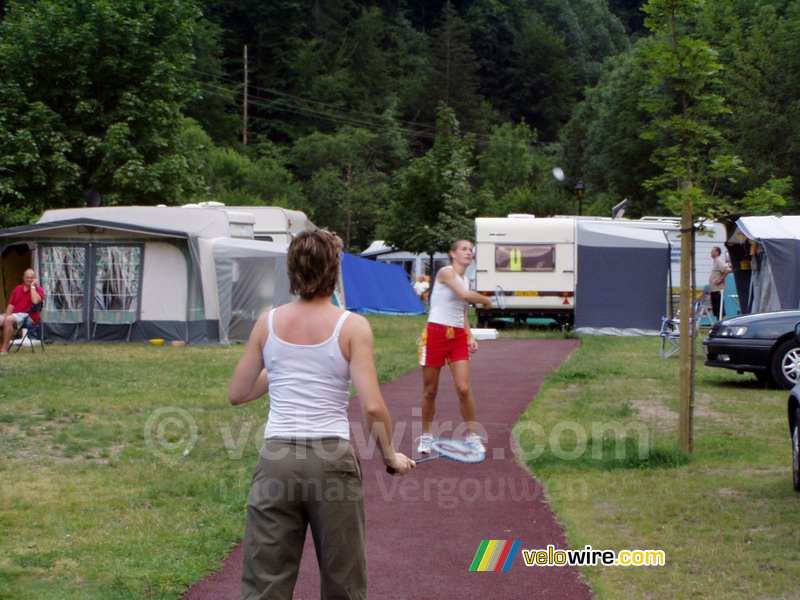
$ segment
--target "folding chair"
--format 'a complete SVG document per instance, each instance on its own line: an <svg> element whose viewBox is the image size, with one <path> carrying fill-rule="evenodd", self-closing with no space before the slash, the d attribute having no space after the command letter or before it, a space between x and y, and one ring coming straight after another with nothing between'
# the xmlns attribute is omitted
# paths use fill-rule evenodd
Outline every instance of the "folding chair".
<svg viewBox="0 0 800 600"><path fill-rule="evenodd" d="M45 349L43 339L43 323L41 319L41 312L42 304L40 303L31 307L31 312L19 326L21 336L13 341L15 352L18 352L22 346L26 344L30 346L31 351L35 353L35 343L39 343L43 352ZM35 314L39 314L39 320L36 324L31 316Z"/></svg>
<svg viewBox="0 0 800 600"><path fill-rule="evenodd" d="M679 350L680 344L680 334L679 330L680 320L666 317L662 317L662 323L659 335L661 338L661 358L665 359L673 355ZM705 305L703 299L695 300L693 316L690 319L690 334L693 340L698 332L702 316L705 311Z"/></svg>

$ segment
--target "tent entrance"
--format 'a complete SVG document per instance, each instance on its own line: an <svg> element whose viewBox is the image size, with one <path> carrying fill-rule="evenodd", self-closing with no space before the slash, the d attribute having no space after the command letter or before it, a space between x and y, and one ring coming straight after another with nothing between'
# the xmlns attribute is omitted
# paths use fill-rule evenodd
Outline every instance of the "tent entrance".
<svg viewBox="0 0 800 600"><path fill-rule="evenodd" d="M143 244L111 244L107 243L69 244L56 244L46 243L39 246L39 262L41 274L41 284L45 291L44 319L50 327L60 331L59 337L67 337L87 339L118 339L125 336L129 337L134 323L140 318L143 251ZM69 331L72 335L63 335Z"/></svg>
<svg viewBox="0 0 800 600"><path fill-rule="evenodd" d="M13 289L22 282L23 276L26 269L34 267L31 255L31 251L27 243L10 245L3 250L0 259L0 279L2 282L0 290L0 308L5 309L8 304Z"/></svg>

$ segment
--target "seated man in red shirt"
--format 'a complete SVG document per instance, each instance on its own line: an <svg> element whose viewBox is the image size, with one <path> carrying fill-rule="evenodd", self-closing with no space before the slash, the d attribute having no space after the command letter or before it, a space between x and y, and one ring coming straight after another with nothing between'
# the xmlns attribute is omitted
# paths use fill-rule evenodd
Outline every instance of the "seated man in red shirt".
<svg viewBox="0 0 800 600"><path fill-rule="evenodd" d="M31 314L31 308L44 300L44 290L36 284L36 277L33 269L27 269L23 276L23 283L14 288L4 315L0 315L0 327L2 331L2 345L0 345L0 354L6 354L11 341L16 334L17 329L21 326L29 315L34 322L38 323L39 312Z"/></svg>

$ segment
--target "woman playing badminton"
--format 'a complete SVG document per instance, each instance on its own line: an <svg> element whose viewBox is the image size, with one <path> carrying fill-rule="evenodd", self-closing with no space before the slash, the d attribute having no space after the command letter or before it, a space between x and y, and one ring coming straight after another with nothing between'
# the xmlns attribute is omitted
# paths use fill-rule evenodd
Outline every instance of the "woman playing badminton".
<svg viewBox="0 0 800 600"><path fill-rule="evenodd" d="M328 230L301 232L290 244L287 257L291 293L298 295L298 300L269 311L258 320L230 381L229 398L234 405L260 398L269 390L270 404L265 436L247 500L242 587L242 598L292 599L308 525L312 532L321 575L321 598L366 599L365 520L361 466L349 441L347 410L351 380L357 391L365 418L386 466L406 475L415 463L393 449L391 420L379 390L373 358L373 337L368 321L331 304L339 268L341 240Z"/></svg>
<svg viewBox="0 0 800 600"><path fill-rule="evenodd" d="M418 453L430 453L432 440L431 427L435 412L435 405L441 368L448 362L453 376L459 400L461 415L467 430L466 441L481 452L485 452L485 448L475 428L475 403L470 384L469 354L477 351L477 343L471 334L467 314L469 303L481 303L490 308L492 299L469 290L469 283L465 273L473 258L472 242L465 240L460 240L452 244L449 253L450 265L438 270L431 295L428 322L419 345L419 359L423 369L423 379L422 418L423 432L417 449Z"/></svg>

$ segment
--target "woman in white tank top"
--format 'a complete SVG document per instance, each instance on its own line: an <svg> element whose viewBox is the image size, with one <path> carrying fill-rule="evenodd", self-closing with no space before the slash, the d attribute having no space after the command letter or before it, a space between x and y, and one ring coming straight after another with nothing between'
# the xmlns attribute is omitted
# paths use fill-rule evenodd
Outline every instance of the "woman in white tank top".
<svg viewBox="0 0 800 600"><path fill-rule="evenodd" d="M319 560L323 598L366 598L365 517L360 463L349 441L347 410L351 382L355 386L368 426L386 465L403 476L416 464L393 448L391 419L381 395L374 365L372 332L367 320L331 304L338 274L341 240L329 231L302 232L290 244L287 257L291 292L299 296L296 301L272 310L258 320L230 381L229 398L232 404L246 403L270 393L270 404L264 444L260 452L247 501L242 588L242 598L292 598L307 528L311 526Z"/></svg>
<svg viewBox="0 0 800 600"><path fill-rule="evenodd" d="M466 441L485 453L485 448L476 429L475 403L470 384L469 354L477 351L477 343L471 334L467 313L469 303L480 303L491 307L491 299L471 290L465 273L473 258L473 248L471 242L462 239L453 243L449 252L450 265L443 268L437 273L431 295L428 322L419 346L419 358L423 371L422 426L423 433L417 449L418 453L430 453L433 438L431 430L433 420L440 373L442 366L449 364L454 380L459 399L459 407L466 431Z"/></svg>

